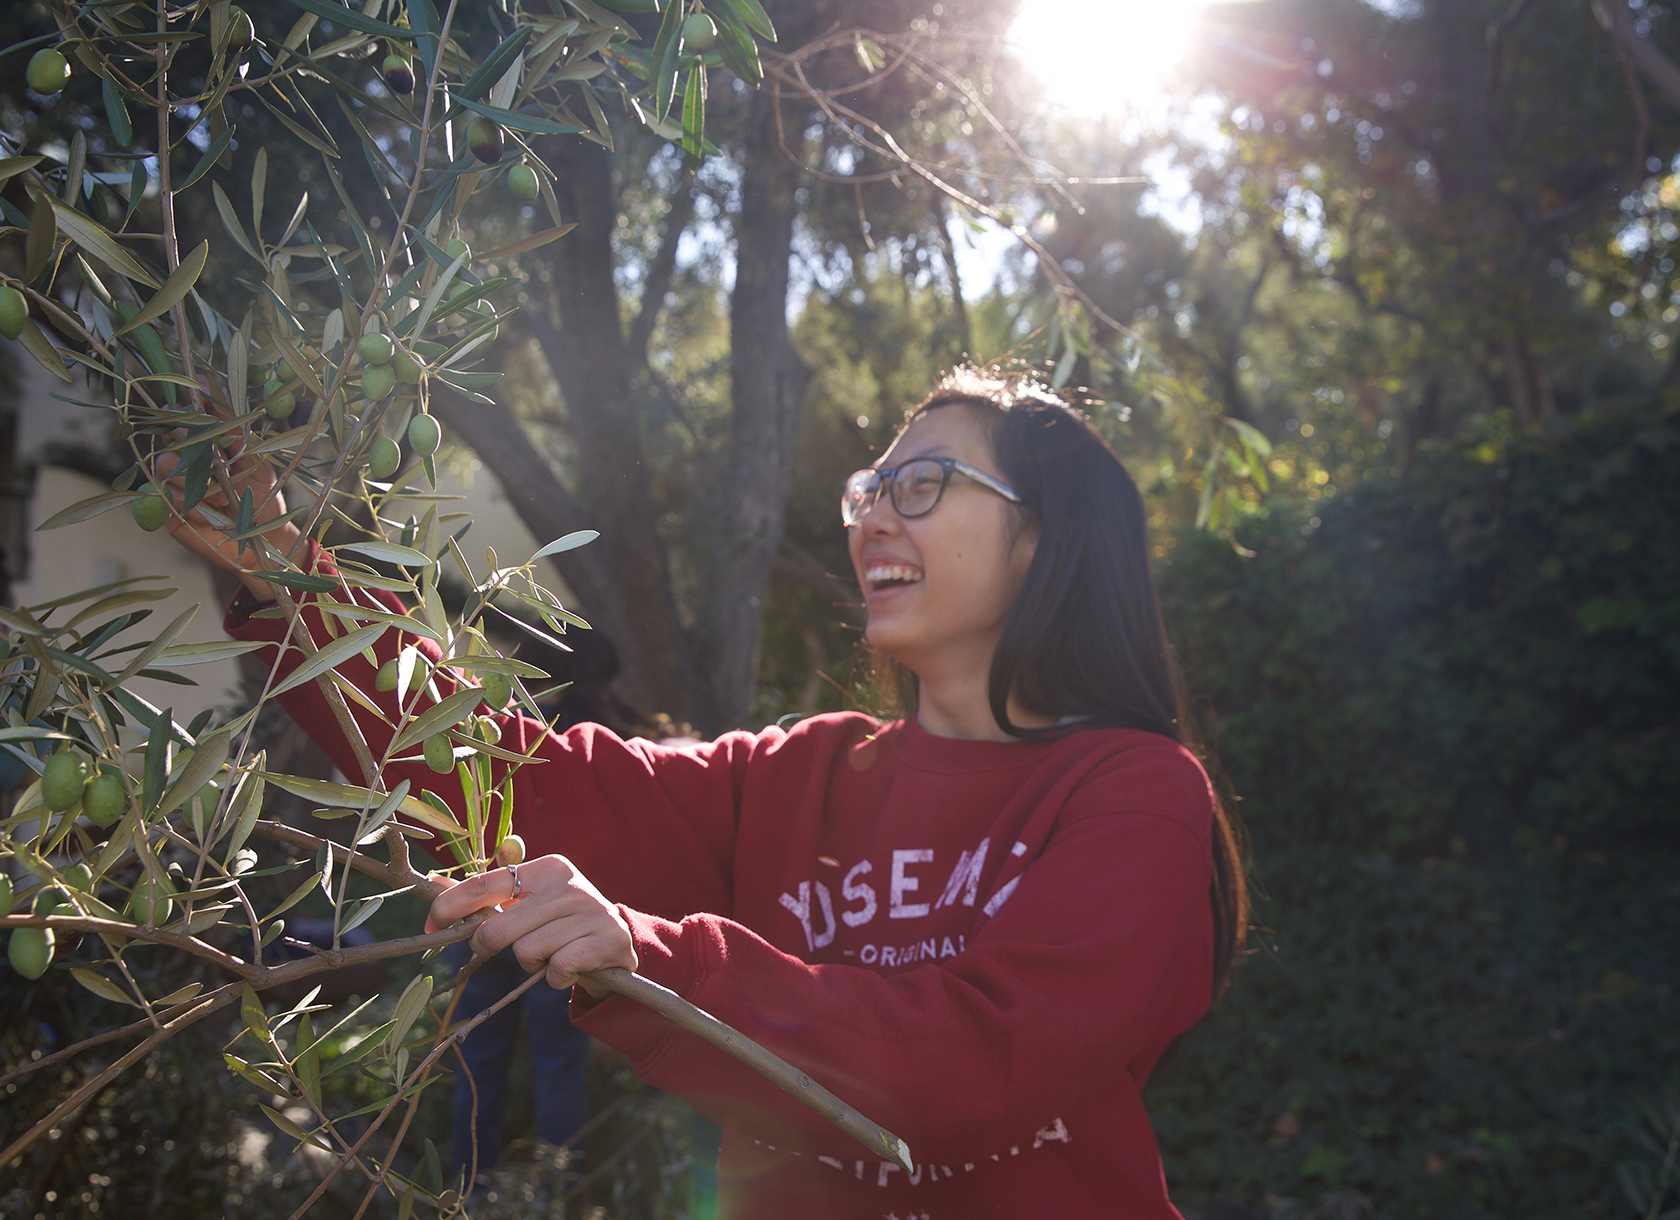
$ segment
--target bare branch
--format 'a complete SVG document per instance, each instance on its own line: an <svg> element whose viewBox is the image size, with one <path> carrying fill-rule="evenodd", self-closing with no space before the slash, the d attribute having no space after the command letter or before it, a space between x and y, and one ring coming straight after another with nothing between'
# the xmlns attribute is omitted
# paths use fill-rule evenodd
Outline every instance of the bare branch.
<svg viewBox="0 0 1680 1220"><path fill-rule="evenodd" d="M642 1004L746 1064L827 1118L832 1124L870 1149L913 1172L914 1166L908 1146L903 1140L860 1114L800 1070L665 987L617 966L580 974L582 978Z"/></svg>
<svg viewBox="0 0 1680 1220"><path fill-rule="evenodd" d="M1680 109L1680 67L1647 38L1640 36L1633 26L1632 16L1625 0L1592 0L1593 11L1600 24L1617 44L1619 53L1625 54L1671 106Z"/></svg>
<svg viewBox="0 0 1680 1220"><path fill-rule="evenodd" d="M0 1151L0 1171L7 1167L66 1116L76 1111L109 1083L152 1051L155 1047L194 1023L236 1000L240 993L240 985L230 983L191 1002L187 1010L159 1028L141 1043L87 1081L10 1145Z"/></svg>
<svg viewBox="0 0 1680 1220"><path fill-rule="evenodd" d="M660 314L674 274L678 244L692 217L695 204L693 183L681 182L672 196L659 249L648 267L637 315L631 325L626 342L627 351L637 368L646 364L648 344Z"/></svg>

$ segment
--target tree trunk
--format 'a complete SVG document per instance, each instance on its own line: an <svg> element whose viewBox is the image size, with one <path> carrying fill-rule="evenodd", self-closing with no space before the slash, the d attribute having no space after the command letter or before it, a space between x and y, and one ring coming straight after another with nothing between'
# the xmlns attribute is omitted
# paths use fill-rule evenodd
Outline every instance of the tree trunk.
<svg viewBox="0 0 1680 1220"><path fill-rule="evenodd" d="M527 327L541 347L562 391L572 438L579 449L580 499L604 532L597 546L614 595L603 601L606 630L618 645L622 664L620 690L643 710L693 718L692 669L669 583L667 557L658 533L638 436L633 391L635 369L625 343L613 273L612 235L617 217L609 153L591 142L562 137L548 140L541 154L558 175L556 186L563 216L578 227L566 237L544 248L546 269L552 278L552 311L539 306L528 311Z"/></svg>
<svg viewBox="0 0 1680 1220"><path fill-rule="evenodd" d="M712 732L740 724L748 714L754 687L763 598L783 532L785 505L808 371L792 348L786 316L799 167L780 151L771 95L762 92L749 99L739 215L735 220L736 278L731 304L732 427L723 460L727 501L711 563L703 574L696 624L686 632L678 616L639 439L637 384L660 299L646 299L628 338L621 323L611 244L617 213L610 154L592 143L565 138L546 140L540 154L555 169L561 214L577 229L540 253L551 291L521 314L519 322L539 345L564 397L567 429L580 454L577 496L570 495L507 407L483 408L452 397L438 403L439 414L496 472L517 512L534 533L546 539L585 526L602 529L602 540L561 560L562 573L581 603L580 609L615 640L623 664L618 689L644 711L666 711ZM678 232L668 232L650 284L662 299ZM693 202L674 201L668 223L685 226Z"/></svg>
<svg viewBox="0 0 1680 1220"><path fill-rule="evenodd" d="M727 526L705 583L696 632L709 681L710 702L702 721L737 725L748 712L753 689L764 593L782 536L799 419L809 372L792 347L786 320L790 254L800 170L780 149L773 94L766 90L751 98L743 160L740 215L735 220L736 278L731 304L732 418L725 466L729 483ZM785 129L797 134L804 123L790 118Z"/></svg>
<svg viewBox="0 0 1680 1220"><path fill-rule="evenodd" d="M512 508L540 543L583 528L600 528L566 488L509 408L497 401L488 407L442 392L431 399L432 411L467 443L497 476ZM613 626L627 617L620 590L598 543L553 557L550 561L579 602L579 613L599 619L608 635L618 636ZM523 557L503 556L504 560Z"/></svg>
<svg viewBox="0 0 1680 1220"><path fill-rule="evenodd" d="M1538 361L1533 354L1524 331L1520 327L1501 338L1501 360L1504 367L1508 398L1519 425L1527 429L1554 412L1554 406L1550 386Z"/></svg>

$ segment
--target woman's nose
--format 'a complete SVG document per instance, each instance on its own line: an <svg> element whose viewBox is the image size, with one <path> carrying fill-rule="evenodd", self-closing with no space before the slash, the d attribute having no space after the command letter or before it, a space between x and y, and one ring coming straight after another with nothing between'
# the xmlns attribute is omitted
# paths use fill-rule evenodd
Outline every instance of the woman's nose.
<svg viewBox="0 0 1680 1220"><path fill-rule="evenodd" d="M900 518L893 508L890 496L884 488L860 520L858 527L864 534L877 536L894 531L900 525Z"/></svg>

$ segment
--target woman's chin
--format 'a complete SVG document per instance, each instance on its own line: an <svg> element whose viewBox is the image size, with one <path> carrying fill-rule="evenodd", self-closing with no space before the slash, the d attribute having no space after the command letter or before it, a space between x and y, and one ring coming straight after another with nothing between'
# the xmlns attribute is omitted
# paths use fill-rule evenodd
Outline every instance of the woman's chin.
<svg viewBox="0 0 1680 1220"><path fill-rule="evenodd" d="M912 641L903 624L896 622L894 616L871 613L865 632L865 639L871 648L896 661L903 661Z"/></svg>

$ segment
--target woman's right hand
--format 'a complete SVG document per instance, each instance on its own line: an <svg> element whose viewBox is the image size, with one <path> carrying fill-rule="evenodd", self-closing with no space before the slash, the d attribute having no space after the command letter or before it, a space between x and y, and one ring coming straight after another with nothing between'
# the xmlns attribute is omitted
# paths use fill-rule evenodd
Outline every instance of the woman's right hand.
<svg viewBox="0 0 1680 1220"><path fill-rule="evenodd" d="M636 971L638 959L628 926L617 909L567 858L548 854L517 865L517 874L508 868L494 868L459 882L433 877L449 887L433 900L426 924L429 933L480 911L496 911L475 932L470 943L476 955L488 957L511 945L522 967L531 973L546 970L548 984L559 990L577 983L596 999L609 994L586 978L586 972L614 966Z"/></svg>
<svg viewBox="0 0 1680 1220"><path fill-rule="evenodd" d="M242 556L239 544L230 540L226 533L211 524L196 507L190 513L179 515L184 499L184 477L174 474L180 459L173 453L158 458L157 472L175 508L168 521L169 532L181 544L210 563L235 573L259 601L273 601L275 594L269 583L252 574L253 567L275 566L262 560L259 553L248 544ZM237 498L249 488L255 507L255 523L270 521L284 514L287 508L273 466L264 458L235 456L228 463L235 499L231 505L220 484L213 481L201 502L230 518L237 513ZM287 521L262 535L270 547L282 555L291 553L301 534L296 527Z"/></svg>

